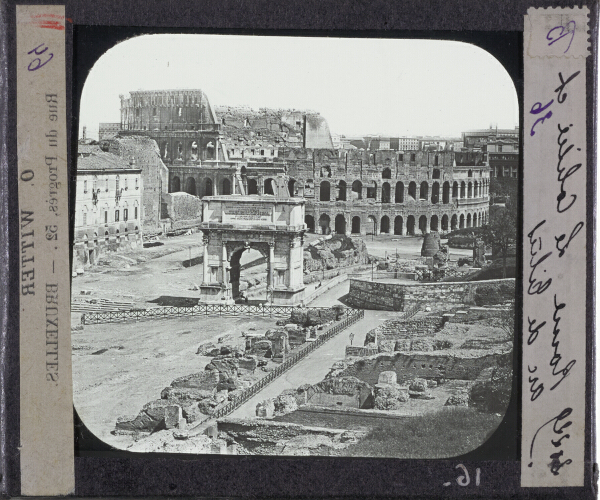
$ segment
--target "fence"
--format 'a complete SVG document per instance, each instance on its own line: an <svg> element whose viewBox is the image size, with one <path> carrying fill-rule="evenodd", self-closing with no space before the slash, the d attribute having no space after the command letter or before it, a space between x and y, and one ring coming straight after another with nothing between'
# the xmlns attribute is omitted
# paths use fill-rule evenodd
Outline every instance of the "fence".
<svg viewBox="0 0 600 500"><path fill-rule="evenodd" d="M310 353L334 336L364 317L364 310L349 310L346 318L331 326L328 330L318 337L316 341L309 343L304 349L292 355L276 368L250 387L234 398L224 406L216 411L211 415L204 419L201 423L214 419L223 417L232 412L246 402L270 383L293 366Z"/></svg>
<svg viewBox="0 0 600 500"><path fill-rule="evenodd" d="M94 312L82 314L81 323L85 325L145 320L150 319L163 319L188 316L244 316L248 315L268 317L290 317L293 310L331 310L331 308L323 307L304 307L279 305L215 304L204 304L187 307L169 306L146 309L140 309ZM352 309L341 308L342 319L350 317Z"/></svg>

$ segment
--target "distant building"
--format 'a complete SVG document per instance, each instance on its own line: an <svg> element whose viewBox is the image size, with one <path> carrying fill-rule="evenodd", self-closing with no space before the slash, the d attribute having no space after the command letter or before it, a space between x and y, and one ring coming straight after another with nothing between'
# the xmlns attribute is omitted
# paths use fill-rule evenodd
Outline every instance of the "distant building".
<svg viewBox="0 0 600 500"><path fill-rule="evenodd" d="M487 147L487 157L490 168L490 177L496 177L519 178L519 146L518 139L508 139L498 139L488 142Z"/></svg>
<svg viewBox="0 0 600 500"><path fill-rule="evenodd" d="M98 137L99 141L110 139L116 136L120 130L120 123L99 123L99 130Z"/></svg>
<svg viewBox="0 0 600 500"><path fill-rule="evenodd" d="M132 163L114 154L95 149L91 151L86 145L77 159L74 251L73 256L75 268L82 265L94 264L102 253L134 248L142 244L142 232L141 228L143 187L141 177L141 170Z"/></svg>
<svg viewBox="0 0 600 500"><path fill-rule="evenodd" d="M502 139L519 140L519 127L515 127L514 129L504 129L492 128L467 131L462 133L464 147L468 150L487 152L487 144Z"/></svg>

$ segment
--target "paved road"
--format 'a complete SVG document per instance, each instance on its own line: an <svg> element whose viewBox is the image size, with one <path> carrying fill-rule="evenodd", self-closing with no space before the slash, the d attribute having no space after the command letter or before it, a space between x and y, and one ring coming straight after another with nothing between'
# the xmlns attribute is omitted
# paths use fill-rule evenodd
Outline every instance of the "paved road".
<svg viewBox="0 0 600 500"><path fill-rule="evenodd" d="M353 345L363 345L366 333L385 320L394 317L397 313L382 311L365 311L365 317L361 320L332 338L275 380L229 416L240 418L254 417L257 404L266 399L276 397L286 389L294 389L304 384L315 384L324 379L334 362L345 358L345 347L350 344L349 337L350 331L355 334Z"/></svg>

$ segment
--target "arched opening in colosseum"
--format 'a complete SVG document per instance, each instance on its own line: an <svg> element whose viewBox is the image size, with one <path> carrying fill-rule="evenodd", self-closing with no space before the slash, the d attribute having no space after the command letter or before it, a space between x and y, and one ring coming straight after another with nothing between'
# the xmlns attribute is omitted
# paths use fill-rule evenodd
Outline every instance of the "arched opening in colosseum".
<svg viewBox="0 0 600 500"><path fill-rule="evenodd" d="M456 214L453 214L451 220L451 230L453 231L457 229L458 225L458 219Z"/></svg>
<svg viewBox="0 0 600 500"><path fill-rule="evenodd" d="M464 214L461 214L459 220L459 229L461 229L465 227L465 218Z"/></svg>
<svg viewBox="0 0 600 500"><path fill-rule="evenodd" d="M376 182L372 181L374 182L371 185L367 187L367 191L366 195L367 199L376 199L377 191L377 186Z"/></svg>
<svg viewBox="0 0 600 500"><path fill-rule="evenodd" d="M467 228L471 227L471 221L472 223L471 214L469 214L471 213L467 214L466 222L466 226Z"/></svg>
<svg viewBox="0 0 600 500"><path fill-rule="evenodd" d="M403 224L403 220L402 216L396 216L394 222L394 234L397 235L402 235Z"/></svg>
<svg viewBox="0 0 600 500"><path fill-rule="evenodd" d="M448 229L448 214L447 216L446 214L442 216L441 221L441 230L443 231L447 231Z"/></svg>
<svg viewBox="0 0 600 500"><path fill-rule="evenodd" d="M473 196L473 187L471 182L469 182L468 185L467 194L467 198L472 198Z"/></svg>
<svg viewBox="0 0 600 500"><path fill-rule="evenodd" d="M454 198L458 198L459 192L459 187L457 182L456 181L453 183L452 190L452 197Z"/></svg>
<svg viewBox="0 0 600 500"><path fill-rule="evenodd" d="M383 172L382 173L382 178L385 179L391 179L391 169L389 168L384 168Z"/></svg>
<svg viewBox="0 0 600 500"><path fill-rule="evenodd" d="M462 183L461 181L460 193L460 197L461 199L466 197L466 185L464 181Z"/></svg>
<svg viewBox="0 0 600 500"><path fill-rule="evenodd" d="M353 182L352 187L352 195L353 199L362 199L362 183L358 180L357 180Z"/></svg>
<svg viewBox="0 0 600 500"><path fill-rule="evenodd" d="M308 179L305 181L304 192L304 197L314 198L314 182L312 179Z"/></svg>
<svg viewBox="0 0 600 500"><path fill-rule="evenodd" d="M432 186L432 190L431 201L434 205L439 203L439 184L438 182L434 182Z"/></svg>
<svg viewBox="0 0 600 500"><path fill-rule="evenodd" d="M442 192L442 203L444 204L448 204L450 200L449 201L450 191L450 185L448 181L447 181L443 183Z"/></svg>
<svg viewBox="0 0 600 500"><path fill-rule="evenodd" d="M439 231L439 220L437 215L432 215L430 222L430 230L433 231Z"/></svg>
<svg viewBox="0 0 600 500"><path fill-rule="evenodd" d="M295 186L296 182L294 179L290 178L288 182L288 192L290 197L294 197L295 195Z"/></svg>
<svg viewBox="0 0 600 500"><path fill-rule="evenodd" d="M382 188L382 203L390 203L391 199L391 192L390 185L388 182L384 182Z"/></svg>
<svg viewBox="0 0 600 500"><path fill-rule="evenodd" d="M433 169L432 178L433 179L440 179L440 169ZM436 155L436 159L437 161L437 157ZM437 166L437 163L436 164Z"/></svg>
<svg viewBox="0 0 600 500"><path fill-rule="evenodd" d="M164 160L167 160L168 150L168 146L166 141L162 141L160 145L161 158Z"/></svg>
<svg viewBox="0 0 600 500"><path fill-rule="evenodd" d="M330 219L329 215L325 214L321 214L321 215L319 219L319 225L321 230L321 234L322 234L326 235L331 233L330 224Z"/></svg>
<svg viewBox="0 0 600 500"><path fill-rule="evenodd" d="M419 219L419 230L422 234L426 234L427 232L427 218L425 215L421 215Z"/></svg>
<svg viewBox="0 0 600 500"><path fill-rule="evenodd" d="M346 222L344 217L342 214L338 214L335 219L334 225L335 229L336 234L345 234L346 232Z"/></svg>
<svg viewBox="0 0 600 500"><path fill-rule="evenodd" d="M408 194L409 198L413 199L411 200L416 200L416 182L412 181L409 183Z"/></svg>
<svg viewBox="0 0 600 500"><path fill-rule="evenodd" d="M258 193L258 184L256 179L249 178L247 184L247 194L250 195L257 195Z"/></svg>
<svg viewBox="0 0 600 500"><path fill-rule="evenodd" d="M322 201L330 201L330 183L327 181L323 181L320 183L319 196L319 200Z"/></svg>
<svg viewBox="0 0 600 500"><path fill-rule="evenodd" d="M186 181L186 183L185 192L191 195L197 196L196 195L196 183L194 178L192 177L188 177Z"/></svg>
<svg viewBox="0 0 600 500"><path fill-rule="evenodd" d="M198 159L198 147L196 141L193 141L191 145L190 158L193 161L197 161Z"/></svg>
<svg viewBox="0 0 600 500"><path fill-rule="evenodd" d="M337 201L346 201L346 197L347 187L346 183L344 180L340 180L337 187L337 192L338 190L337 197Z"/></svg>
<svg viewBox="0 0 600 500"><path fill-rule="evenodd" d="M277 188L275 181L271 178L268 178L264 180L263 187L263 194L268 195L275 195Z"/></svg>
<svg viewBox="0 0 600 500"><path fill-rule="evenodd" d="M474 183L474 197L476 198L480 197L479 186L480 186L476 180Z"/></svg>
<svg viewBox="0 0 600 500"><path fill-rule="evenodd" d="M315 233L315 224L314 217L311 215L305 215L305 223L307 227L307 231L311 233Z"/></svg>
<svg viewBox="0 0 600 500"><path fill-rule="evenodd" d="M429 189L427 181L423 181L420 186L420 190L419 197L420 200L428 200Z"/></svg>
<svg viewBox="0 0 600 500"><path fill-rule="evenodd" d="M477 213L474 213L473 216L473 227L477 227L478 218Z"/></svg>
<svg viewBox="0 0 600 500"><path fill-rule="evenodd" d="M404 201L404 186L403 182L398 182L396 183L395 194L395 203L403 203Z"/></svg>
<svg viewBox="0 0 600 500"><path fill-rule="evenodd" d="M410 215L407 218L407 234L410 235L415 235L415 220L414 216Z"/></svg>
<svg viewBox="0 0 600 500"><path fill-rule="evenodd" d="M178 192L181 190L180 183L180 179L178 176L174 176L171 181L171 187L170 192Z"/></svg>
<svg viewBox="0 0 600 500"><path fill-rule="evenodd" d="M375 235L378 233L377 228L377 219L373 216L368 216L368 221L367 234L371 234Z"/></svg>
<svg viewBox="0 0 600 500"><path fill-rule="evenodd" d="M390 221L388 216L383 216L381 219L380 228L380 232L382 233L386 233L386 234L390 232Z"/></svg>
<svg viewBox="0 0 600 500"><path fill-rule="evenodd" d="M230 195L231 193L231 183L228 178L224 178L222 181L221 186L221 194L224 195Z"/></svg>
<svg viewBox="0 0 600 500"><path fill-rule="evenodd" d="M351 230L352 234L359 234L360 232L361 221L359 216L354 216L352 219Z"/></svg>

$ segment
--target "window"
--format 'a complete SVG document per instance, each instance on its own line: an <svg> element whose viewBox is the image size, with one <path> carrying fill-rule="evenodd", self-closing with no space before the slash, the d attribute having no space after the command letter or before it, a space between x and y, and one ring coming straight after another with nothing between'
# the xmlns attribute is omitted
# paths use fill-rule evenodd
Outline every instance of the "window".
<svg viewBox="0 0 600 500"><path fill-rule="evenodd" d="M82 225L85 226L87 225L87 212L83 212L82 217Z"/></svg>
<svg viewBox="0 0 600 500"><path fill-rule="evenodd" d="M120 181L119 182L119 178L117 175L116 182L116 190L118 193L119 189L119 185Z"/></svg>
<svg viewBox="0 0 600 500"><path fill-rule="evenodd" d="M126 221L128 220L128 210L126 207L123 211L123 220Z"/></svg>
<svg viewBox="0 0 600 500"><path fill-rule="evenodd" d="M399 161L404 161L404 154L399 154Z"/></svg>
<svg viewBox="0 0 600 500"><path fill-rule="evenodd" d="M416 160L416 156L415 153L411 153L410 160L412 162L414 162Z"/></svg>
<svg viewBox="0 0 600 500"><path fill-rule="evenodd" d="M127 190L128 188L128 179L126 176L124 179L124 189Z"/></svg>
<svg viewBox="0 0 600 500"><path fill-rule="evenodd" d="M104 214L104 223L107 224L108 222L108 211L105 211Z"/></svg>
<svg viewBox="0 0 600 500"><path fill-rule="evenodd" d="M134 207L134 219L137 220L138 218L138 207Z"/></svg>
<svg viewBox="0 0 600 500"><path fill-rule="evenodd" d="M118 210L116 210L115 213L115 222L118 222L119 220L120 211Z"/></svg>
<svg viewBox="0 0 600 500"><path fill-rule="evenodd" d="M106 177L105 184L105 190L108 191L109 189L109 179L110 178Z"/></svg>
<svg viewBox="0 0 600 500"><path fill-rule="evenodd" d="M138 190L139 188L139 180L136 176L135 183L135 189Z"/></svg>
<svg viewBox="0 0 600 500"><path fill-rule="evenodd" d="M497 151L499 152L503 152L503 147L502 145L498 145L497 147Z"/></svg>
<svg viewBox="0 0 600 500"><path fill-rule="evenodd" d="M83 184L84 192L85 193L87 193L87 180L84 180Z"/></svg>

